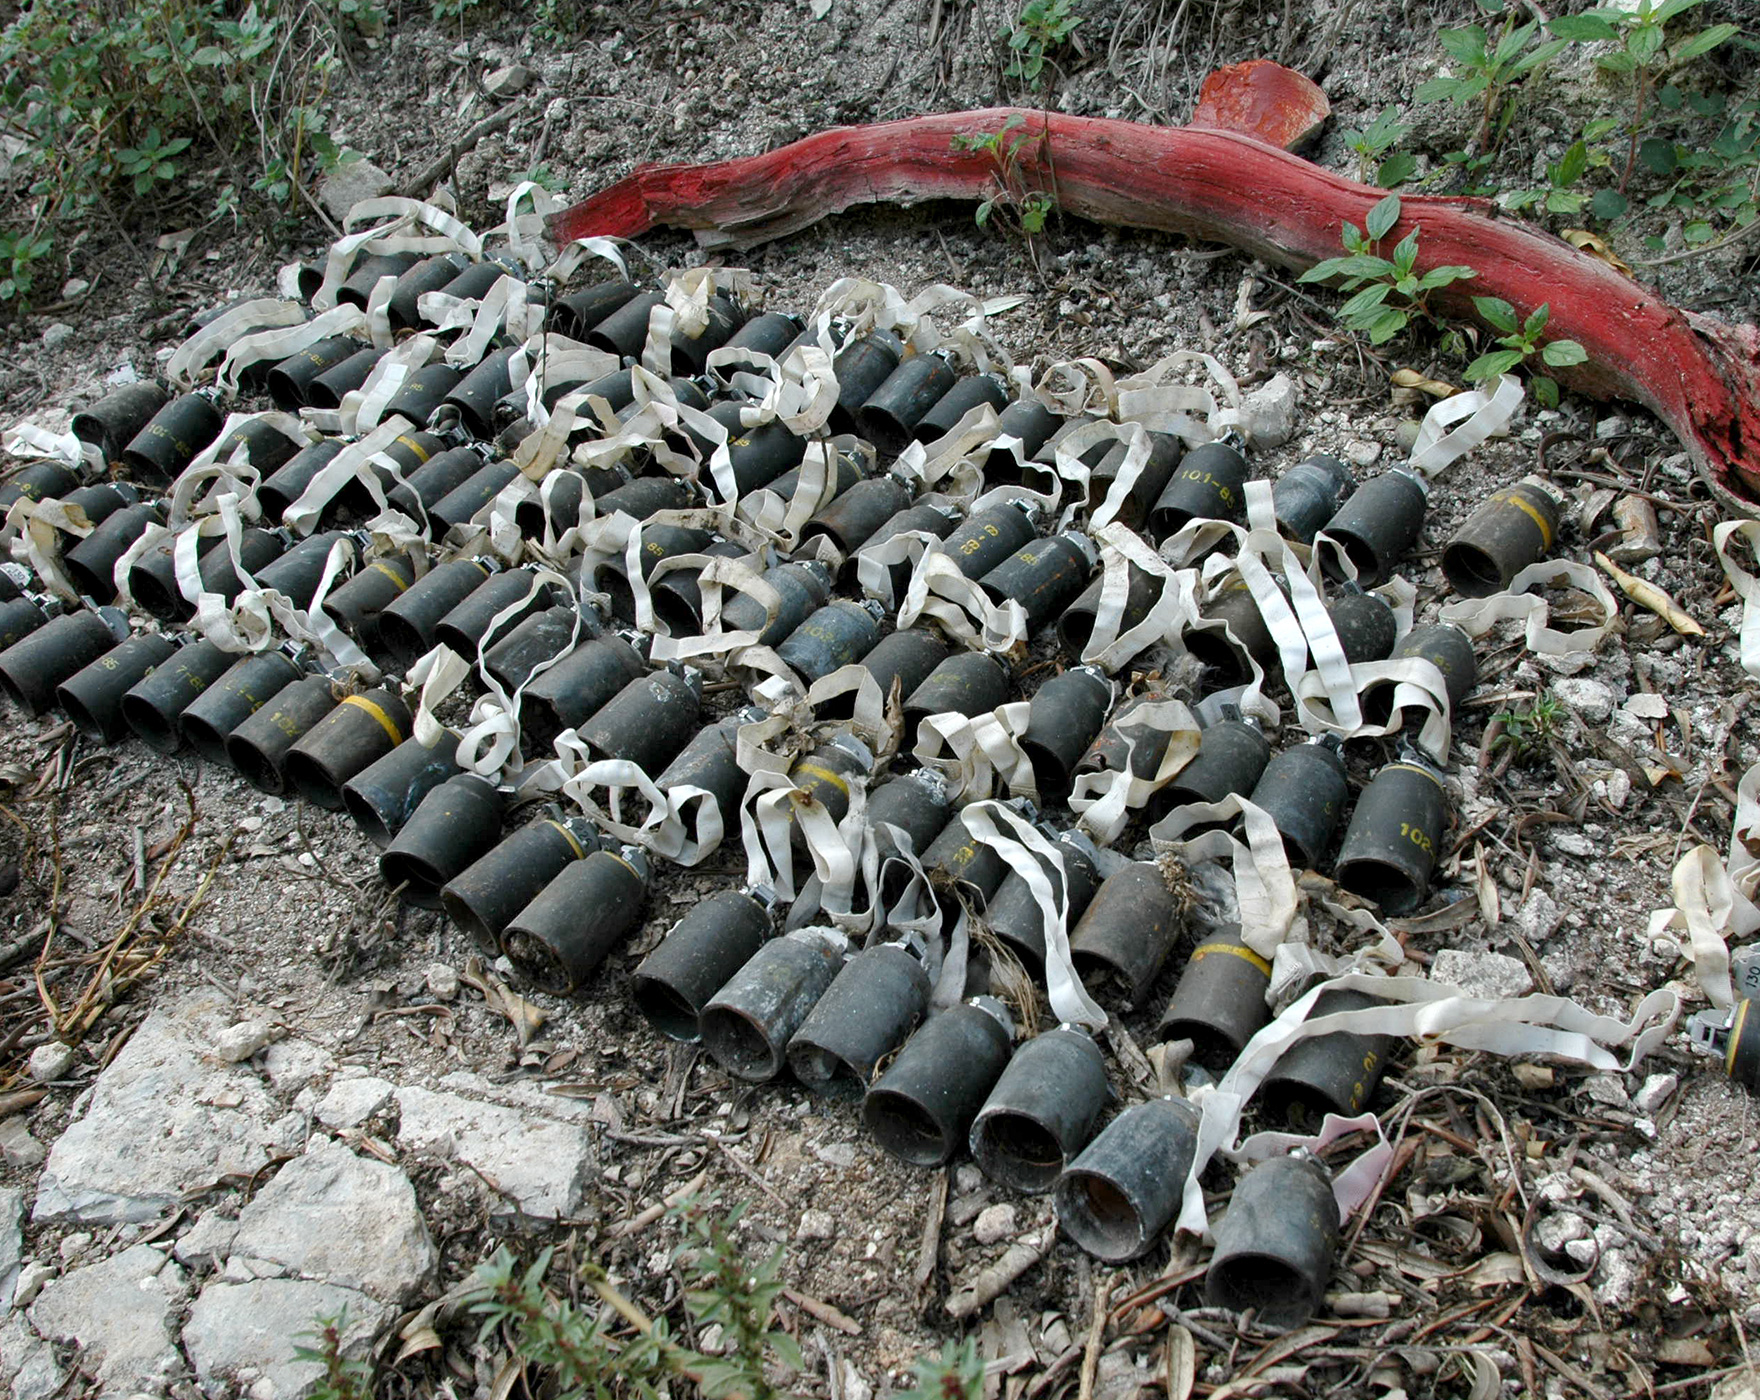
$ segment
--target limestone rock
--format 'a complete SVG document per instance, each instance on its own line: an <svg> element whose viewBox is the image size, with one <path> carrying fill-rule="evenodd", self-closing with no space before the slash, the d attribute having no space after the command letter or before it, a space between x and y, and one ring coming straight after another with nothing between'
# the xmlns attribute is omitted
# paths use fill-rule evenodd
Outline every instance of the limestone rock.
<svg viewBox="0 0 1760 1400"><path fill-rule="evenodd" d="M275 1112L260 1079L246 1070L212 1065L204 1056L228 1020L219 996L203 993L153 1011L93 1086L85 1115L54 1143L39 1184L33 1217L109 1224L153 1219L178 1203L185 1191L231 1174L250 1175L263 1165L270 1137L264 1122Z"/></svg>
<svg viewBox="0 0 1760 1400"><path fill-rule="evenodd" d="M66 1078L75 1060L75 1051L73 1047L58 1041L49 1041L33 1050L29 1059L29 1075L36 1083L47 1083Z"/></svg>
<svg viewBox="0 0 1760 1400"><path fill-rule="evenodd" d="M32 1330L22 1316L13 1313L0 1324L0 1392L11 1396L13 1400L48 1400L62 1391L68 1377L55 1359L53 1348Z"/></svg>
<svg viewBox="0 0 1760 1400"><path fill-rule="evenodd" d="M484 89L489 95L498 99L506 99L524 92L533 82L535 75L531 69L519 64L511 64L495 70L484 79Z"/></svg>
<svg viewBox="0 0 1760 1400"><path fill-rule="evenodd" d="M318 1121L333 1129L340 1130L358 1127L390 1102L396 1087L387 1080L369 1077L336 1081L314 1110Z"/></svg>
<svg viewBox="0 0 1760 1400"><path fill-rule="evenodd" d="M977 1215L973 1229L974 1237L980 1245L992 1245L1014 1237L1018 1232L1017 1210L1013 1203L1002 1203L987 1207Z"/></svg>
<svg viewBox="0 0 1760 1400"><path fill-rule="evenodd" d="M340 224L354 204L363 200L385 196L395 192L395 180L370 160L360 159L338 165L325 175L318 189L318 197L325 210Z"/></svg>
<svg viewBox="0 0 1760 1400"><path fill-rule="evenodd" d="M387 1301L399 1301L417 1290L435 1267L436 1255L408 1179L392 1165L359 1157L342 1145L333 1143L288 1162L240 1213L230 1256L274 1262L291 1272L359 1289Z"/></svg>
<svg viewBox="0 0 1760 1400"><path fill-rule="evenodd" d="M113 1393L159 1389L181 1366L172 1319L187 1291L183 1271L151 1245L135 1245L112 1257L71 1272L46 1286L28 1312L32 1323L45 1338L78 1342L82 1367Z"/></svg>
<svg viewBox="0 0 1760 1400"><path fill-rule="evenodd" d="M1298 425L1298 397L1296 385L1288 375L1279 373L1266 383L1245 396L1242 407L1255 447L1272 448L1284 445L1294 436Z"/></svg>
<svg viewBox="0 0 1760 1400"><path fill-rule="evenodd" d="M0 1189L0 1302L10 1301L23 1257L22 1228L23 1192L16 1188Z"/></svg>
<svg viewBox="0 0 1760 1400"><path fill-rule="evenodd" d="M1602 682L1586 677L1567 677L1554 682L1551 688L1554 695L1565 704L1582 720L1591 724L1604 724L1611 715L1616 699L1611 688Z"/></svg>
<svg viewBox="0 0 1760 1400"><path fill-rule="evenodd" d="M213 1391L244 1368L252 1368L273 1385L277 1400L293 1400L307 1394L323 1373L319 1363L294 1360L294 1347L309 1343L317 1319L346 1314L343 1336L343 1354L357 1357L366 1351L376 1333L390 1321L394 1310L363 1293L337 1285L304 1280L266 1279L240 1283L218 1281L208 1284L194 1304L182 1334L183 1344L204 1388Z"/></svg>
<svg viewBox="0 0 1760 1400"><path fill-rule="evenodd" d="M57 322L49 326L42 334L41 338L45 349L52 352L66 344L74 336L74 327L65 323Z"/></svg>
<svg viewBox="0 0 1760 1400"><path fill-rule="evenodd" d="M15 1116L0 1122L0 1155L11 1165L26 1167L36 1166L44 1160L46 1151L40 1142L30 1133L26 1119L22 1116Z"/></svg>
<svg viewBox="0 0 1760 1400"><path fill-rule="evenodd" d="M595 1155L591 1135L581 1126L541 1118L530 1112L406 1086L395 1093L400 1111L399 1142L407 1148L455 1158L478 1170L500 1189L493 1209L506 1213L504 1196L512 1199L527 1217L551 1218L574 1215L581 1203L584 1180L594 1171Z"/></svg>
<svg viewBox="0 0 1760 1400"><path fill-rule="evenodd" d="M213 1049L217 1058L228 1063L238 1063L249 1059L267 1046L272 1038L273 1028L266 1020L248 1020L228 1027L216 1037Z"/></svg>
<svg viewBox="0 0 1760 1400"><path fill-rule="evenodd" d="M238 1220L221 1214L216 1208L203 1212L174 1245L173 1252L182 1263L193 1268L219 1267L229 1253L239 1225Z"/></svg>
<svg viewBox="0 0 1760 1400"><path fill-rule="evenodd" d="M310 1041L294 1037L274 1043L268 1047L264 1065L271 1083L281 1093L295 1095L314 1080L328 1073L334 1065L334 1059L328 1050Z"/></svg>
<svg viewBox="0 0 1760 1400"><path fill-rule="evenodd" d="M1473 997L1492 1000L1523 996L1532 989L1532 980L1527 968L1520 960L1500 954L1444 948L1435 955L1430 970L1431 980L1458 986Z"/></svg>

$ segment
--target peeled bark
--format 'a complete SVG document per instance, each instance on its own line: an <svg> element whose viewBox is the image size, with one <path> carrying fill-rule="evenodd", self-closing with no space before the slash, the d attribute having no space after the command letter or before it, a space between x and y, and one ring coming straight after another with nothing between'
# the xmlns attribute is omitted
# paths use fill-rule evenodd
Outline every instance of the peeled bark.
<svg viewBox="0 0 1760 1400"><path fill-rule="evenodd" d="M561 241L594 234L634 237L660 224L690 228L706 246L746 246L769 241L860 203L987 198L996 191L997 167L989 153L954 149L953 137L994 133L1015 117L1020 179L1025 189L1054 189L1061 210L1103 223L1152 228L1231 245L1297 271L1339 253L1342 224L1359 225L1385 191L1353 182L1247 135L1196 126L1168 128L999 107L826 131L759 156L695 165L648 166L551 219L551 234ZM1528 225L1506 218L1487 200L1412 195L1386 245L1420 228L1419 271L1450 263L1475 267L1479 276L1433 295L1436 310L1473 320L1472 295L1501 296L1522 315L1549 302L1548 339L1576 339L1587 351L1588 363L1556 372L1561 381L1591 396L1628 398L1649 407L1675 432L1722 499L1748 514L1760 513L1760 330L1680 310L1606 263Z"/></svg>

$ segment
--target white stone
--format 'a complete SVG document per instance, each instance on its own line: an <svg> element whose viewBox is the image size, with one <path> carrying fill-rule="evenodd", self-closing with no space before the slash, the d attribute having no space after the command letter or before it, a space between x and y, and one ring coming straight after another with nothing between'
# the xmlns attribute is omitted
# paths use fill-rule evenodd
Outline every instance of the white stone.
<svg viewBox="0 0 1760 1400"><path fill-rule="evenodd" d="M357 1156L342 1144L331 1143L286 1163L241 1212L230 1256L274 1262L289 1271L368 1292L386 1301L400 1301L418 1290L434 1268L436 1255L410 1183L395 1166Z"/></svg>
<svg viewBox="0 0 1760 1400"><path fill-rule="evenodd" d="M21 1265L13 1289L11 1301L13 1308L27 1308L40 1293L42 1288L57 1276L57 1270L48 1264L33 1260Z"/></svg>
<svg viewBox="0 0 1760 1400"><path fill-rule="evenodd" d="M252 1019L228 1027L216 1036L213 1047L214 1056L226 1063L238 1063L249 1059L267 1046L273 1036L273 1028L267 1020Z"/></svg>
<svg viewBox="0 0 1760 1400"><path fill-rule="evenodd" d="M1667 700L1660 694L1652 692L1641 692L1631 696L1622 707L1625 712L1642 721L1657 721L1667 718L1669 711Z"/></svg>
<svg viewBox="0 0 1760 1400"><path fill-rule="evenodd" d="M836 1220L830 1212L817 1209L810 1209L802 1213L796 1232L796 1240L829 1240L836 1236Z"/></svg>
<svg viewBox="0 0 1760 1400"><path fill-rule="evenodd" d="M1524 995L1532 989L1532 978L1523 962L1501 954L1444 948L1436 954L1431 965L1430 976L1433 981L1455 985L1475 998L1497 1000Z"/></svg>
<svg viewBox="0 0 1760 1400"><path fill-rule="evenodd" d="M42 1163L46 1156L46 1149L30 1132L26 1119L21 1116L15 1116L0 1122L0 1153L10 1165L32 1167Z"/></svg>
<svg viewBox="0 0 1760 1400"><path fill-rule="evenodd" d="M430 965L426 972L426 984L430 993L441 1001L451 1001L457 997L460 987L459 974L450 964L436 962Z"/></svg>
<svg viewBox="0 0 1760 1400"><path fill-rule="evenodd" d="M47 1400L61 1393L68 1378L55 1359L53 1348L31 1329L23 1317L13 1314L0 1323L0 1391L15 1400Z"/></svg>
<svg viewBox="0 0 1760 1400"><path fill-rule="evenodd" d="M1611 715L1616 698L1611 688L1602 682L1586 677L1565 677L1553 682L1551 689L1553 694L1583 720L1593 724L1605 723Z"/></svg>
<svg viewBox="0 0 1760 1400"><path fill-rule="evenodd" d="M23 1255L22 1230L23 1192L17 1188L2 1188L0 1192L0 1300L12 1299L16 1281L20 1272Z"/></svg>
<svg viewBox="0 0 1760 1400"><path fill-rule="evenodd" d="M1346 444L1345 455L1348 461L1357 466L1366 468L1378 462L1383 452L1381 444L1367 441L1357 440Z"/></svg>
<svg viewBox="0 0 1760 1400"><path fill-rule="evenodd" d="M72 1261L85 1251L91 1244L94 1237L91 1232L72 1232L63 1238L59 1245L59 1254L64 1262Z"/></svg>
<svg viewBox="0 0 1760 1400"><path fill-rule="evenodd" d="M1564 854L1580 858L1589 858L1598 854L1596 844L1588 837L1580 832L1572 831L1555 831L1548 834L1547 839L1552 847Z"/></svg>
<svg viewBox="0 0 1760 1400"><path fill-rule="evenodd" d="M173 1252L182 1263L193 1268L208 1268L220 1266L229 1253L240 1222L236 1219L222 1215L216 1208L202 1212L193 1225L174 1243Z"/></svg>
<svg viewBox="0 0 1760 1400"><path fill-rule="evenodd" d="M535 76L531 69L519 64L512 64L499 68L484 78L484 90L494 98L508 98L523 92L530 86Z"/></svg>
<svg viewBox="0 0 1760 1400"><path fill-rule="evenodd" d="M1298 424L1298 387L1288 375L1279 372L1271 380L1244 396L1242 408L1254 445L1262 449L1279 447L1287 443L1295 434Z"/></svg>
<svg viewBox="0 0 1760 1400"><path fill-rule="evenodd" d="M856 1159L856 1150L853 1144L845 1142L823 1145L814 1145L811 1150L814 1157L828 1165L845 1170L854 1167Z"/></svg>
<svg viewBox="0 0 1760 1400"><path fill-rule="evenodd" d="M90 290L91 283L85 279L76 277L66 280L61 290L61 299L71 301L83 296Z"/></svg>
<svg viewBox="0 0 1760 1400"><path fill-rule="evenodd" d="M28 1070L31 1078L38 1083L48 1083L66 1078L74 1062L75 1056L74 1048L59 1041L50 1041L35 1048L29 1057Z"/></svg>
<svg viewBox="0 0 1760 1400"><path fill-rule="evenodd" d="M74 335L74 329L70 324L56 322L45 329L41 337L45 350L55 351L68 342Z"/></svg>
<svg viewBox="0 0 1760 1400"><path fill-rule="evenodd" d="M239 1283L220 1281L210 1282L193 1305L182 1335L184 1346L202 1384L209 1393L218 1393L224 1381L250 1369L273 1385L275 1396L288 1400L307 1394L323 1372L319 1363L294 1360L294 1347L310 1344L319 1318L333 1318L346 1311L342 1352L349 1357L364 1355L376 1333L390 1321L394 1310L363 1293L331 1284L295 1279L263 1279Z"/></svg>
<svg viewBox="0 0 1760 1400"><path fill-rule="evenodd" d="M275 1112L260 1078L246 1071L212 1065L203 1055L225 1023L223 1005L217 995L201 994L153 1011L92 1087L86 1113L54 1143L40 1181L34 1209L35 1220L70 1219L107 1224L154 1219L179 1203L185 1191L230 1175L250 1176L265 1163L270 1136L263 1122Z"/></svg>
<svg viewBox="0 0 1760 1400"><path fill-rule="evenodd" d="M353 205L363 200L382 197L395 191L396 183L386 172L369 160L361 159L338 165L326 174L319 186L318 199L325 209L338 223L342 222Z"/></svg>
<svg viewBox="0 0 1760 1400"><path fill-rule="evenodd" d="M407 1148L455 1158L477 1170L499 1190L492 1197L491 1214L506 1216L509 1197L527 1217L552 1218L571 1216L579 1209L584 1185L596 1169L592 1136L581 1126L544 1119L535 1113L406 1086L395 1092L400 1111L399 1143Z"/></svg>
<svg viewBox="0 0 1760 1400"><path fill-rule="evenodd" d="M1653 1117L1675 1093L1679 1086L1679 1077L1671 1072L1648 1075L1632 1100L1634 1107L1647 1117Z"/></svg>
<svg viewBox="0 0 1760 1400"><path fill-rule="evenodd" d="M336 1081L314 1110L319 1122L333 1129L342 1130L358 1127L390 1102L396 1087L388 1081L372 1077Z"/></svg>
<svg viewBox="0 0 1760 1400"><path fill-rule="evenodd" d="M81 1369L93 1372L101 1385L112 1391L158 1389L181 1367L172 1317L188 1292L182 1270L151 1245L136 1245L110 1258L74 1271L45 1286L29 1312L31 1322L45 1338L77 1342L81 1350Z"/></svg>
<svg viewBox="0 0 1760 1400"><path fill-rule="evenodd" d="M328 1050L310 1041L295 1037L291 1037L269 1045L264 1066L272 1085L283 1094L294 1095L314 1080L330 1072L334 1065L334 1058Z"/></svg>
<svg viewBox="0 0 1760 1400"><path fill-rule="evenodd" d="M1017 1214L1016 1207L1011 1203L1000 1203L986 1208L978 1214L973 1227L974 1237L980 1245L991 1245L1013 1238L1018 1232Z"/></svg>
<svg viewBox="0 0 1760 1400"><path fill-rule="evenodd" d="M1511 920L1517 929L1530 944L1536 944L1546 938L1559 923L1561 912L1555 900L1543 890L1537 888L1531 891L1527 899L1514 913Z"/></svg>

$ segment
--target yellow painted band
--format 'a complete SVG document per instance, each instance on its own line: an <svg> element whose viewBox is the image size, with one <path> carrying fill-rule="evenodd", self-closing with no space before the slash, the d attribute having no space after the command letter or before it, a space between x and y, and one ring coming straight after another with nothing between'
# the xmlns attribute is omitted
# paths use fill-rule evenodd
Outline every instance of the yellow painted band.
<svg viewBox="0 0 1760 1400"><path fill-rule="evenodd" d="M401 732L399 727L379 705L363 696L355 695L345 697L342 703L355 706L364 710L376 719L389 736L394 746L401 745L405 737Z"/></svg>
<svg viewBox="0 0 1760 1400"><path fill-rule="evenodd" d="M1744 1000L1739 1003L1728 1034L1725 1069L1727 1075L1733 1075L1735 1071L1735 1063L1745 1021L1752 1004L1750 1000Z"/></svg>
<svg viewBox="0 0 1760 1400"><path fill-rule="evenodd" d="M409 582L398 573L381 560L372 562L371 568L389 578L398 585L400 591L408 588Z"/></svg>
<svg viewBox="0 0 1760 1400"><path fill-rule="evenodd" d="M1271 964L1247 946L1224 943L1209 943L1197 947L1190 958L1193 963L1210 954L1226 954L1238 957L1248 962L1262 974L1269 976L1272 970Z"/></svg>
<svg viewBox="0 0 1760 1400"><path fill-rule="evenodd" d="M548 823L561 833L574 851L577 859L584 859L586 853L574 833L561 823L551 819Z"/></svg>
<svg viewBox="0 0 1760 1400"><path fill-rule="evenodd" d="M1444 783L1433 773L1419 765L1407 763L1396 763L1388 765L1388 769L1383 771L1399 770L1417 772L1429 779L1442 789Z"/></svg>
<svg viewBox="0 0 1760 1400"><path fill-rule="evenodd" d="M405 435L401 435L395 440L406 446L418 459L418 465L426 464L431 455L420 443Z"/></svg>
<svg viewBox="0 0 1760 1400"><path fill-rule="evenodd" d="M1512 491L1507 498L1514 505L1531 518L1541 531L1543 549L1549 549L1552 541L1552 530L1550 524L1536 507L1517 492Z"/></svg>
<svg viewBox="0 0 1760 1400"><path fill-rule="evenodd" d="M797 774L815 777L835 787L846 796L849 794L849 787L844 777L820 764L802 762L795 770Z"/></svg>

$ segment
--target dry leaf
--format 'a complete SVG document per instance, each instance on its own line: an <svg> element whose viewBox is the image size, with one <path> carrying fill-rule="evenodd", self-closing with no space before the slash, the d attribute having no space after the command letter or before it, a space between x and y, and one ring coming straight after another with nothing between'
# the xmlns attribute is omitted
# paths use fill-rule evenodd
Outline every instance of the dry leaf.
<svg viewBox="0 0 1760 1400"><path fill-rule="evenodd" d="M1697 1337L1666 1338L1659 1342L1656 1349L1655 1358L1659 1363L1674 1365L1709 1367L1715 1364L1715 1358L1705 1343Z"/></svg>
<svg viewBox="0 0 1760 1400"><path fill-rule="evenodd" d="M1514 1253L1501 1251L1487 1255L1462 1274L1462 1280L1475 1289L1527 1283L1527 1278L1520 1256Z"/></svg>
<svg viewBox="0 0 1760 1400"><path fill-rule="evenodd" d="M515 992L485 967L481 958L472 956L461 974L461 979L481 993L489 1007L503 1015L513 1024L520 1047L526 1046L546 1020L546 1012Z"/></svg>
<svg viewBox="0 0 1760 1400"><path fill-rule="evenodd" d="M1487 928L1496 928L1501 920L1500 898L1496 884L1490 873L1481 843L1475 841L1475 890L1481 916Z"/></svg>
<svg viewBox="0 0 1760 1400"><path fill-rule="evenodd" d="M1627 275L1632 275L1631 267L1616 255L1604 239L1591 231L1579 229L1563 230L1562 236L1567 243L1581 251L1586 252Z"/></svg>
<svg viewBox="0 0 1760 1400"><path fill-rule="evenodd" d="M1521 1086L1531 1091L1550 1089L1556 1084L1556 1073L1550 1065L1527 1063L1516 1063L1511 1066L1511 1072Z"/></svg>
<svg viewBox="0 0 1760 1400"><path fill-rule="evenodd" d="M1677 605L1666 591L1629 573L1613 563L1604 553L1597 551L1594 555L1595 562L1610 576L1629 599L1662 617L1675 631L1683 635L1704 636L1704 629L1698 622Z"/></svg>
<svg viewBox="0 0 1760 1400"><path fill-rule="evenodd" d="M1195 1381L1195 1342L1189 1330L1179 1323L1172 1323L1168 1330L1165 1388L1167 1400L1189 1400Z"/></svg>
<svg viewBox="0 0 1760 1400"><path fill-rule="evenodd" d="M1395 388L1415 389L1436 398L1448 398L1459 392L1458 388L1444 381L1433 379L1413 369L1403 368L1393 372L1389 380Z"/></svg>
<svg viewBox="0 0 1760 1400"><path fill-rule="evenodd" d="M1482 1352L1468 1350L1460 1354L1473 1371L1473 1381L1467 1400L1495 1400L1501 1393L1501 1379L1495 1363Z"/></svg>

